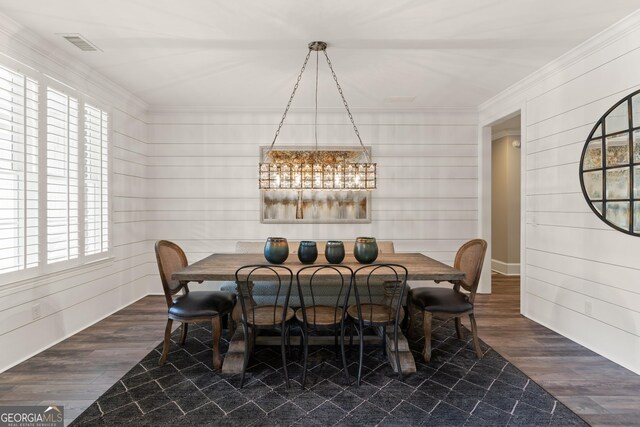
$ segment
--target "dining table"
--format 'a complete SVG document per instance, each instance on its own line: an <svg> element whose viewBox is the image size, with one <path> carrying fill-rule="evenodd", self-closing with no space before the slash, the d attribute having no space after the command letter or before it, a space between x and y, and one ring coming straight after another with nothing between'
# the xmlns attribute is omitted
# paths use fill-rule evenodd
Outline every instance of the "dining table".
<svg viewBox="0 0 640 427"><path fill-rule="evenodd" d="M233 253L215 253L189 265L185 268L173 273L172 279L183 282L224 281L235 281L236 270L242 266L259 264L269 265L262 254ZM464 279L464 273L452 267L420 253L381 253L372 265L390 263L406 266L408 281L452 281ZM222 367L222 372L232 374L242 372L245 350L252 351L253 336L248 338L249 347L245 346L244 328L235 328ZM398 343L400 366L403 373L416 372L416 365L406 337L400 332ZM397 372L396 360L394 354L395 349L392 330L388 329L380 331L380 336L385 342L387 357L393 369ZM389 269L377 269L372 276L379 284L396 280L396 276ZM295 277L299 270L309 265L301 263L296 257L290 257L282 264L290 269ZM265 281L274 280L276 274L265 269L251 276L253 281ZM341 264L355 270L363 266L351 255L347 255ZM239 321L241 315L237 309L233 318ZM313 274L307 270L299 276ZM321 276L325 272L321 271L317 274ZM244 282L237 286L247 286ZM316 265L329 265L318 262Z"/></svg>

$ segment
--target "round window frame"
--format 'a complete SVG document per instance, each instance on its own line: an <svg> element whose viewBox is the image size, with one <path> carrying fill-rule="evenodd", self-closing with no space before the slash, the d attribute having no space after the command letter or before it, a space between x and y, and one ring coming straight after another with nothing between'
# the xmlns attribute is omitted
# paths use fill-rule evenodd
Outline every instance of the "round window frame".
<svg viewBox="0 0 640 427"><path fill-rule="evenodd" d="M633 195L634 189L634 166L640 167L640 161L634 164L633 155L634 141L633 137L634 131L640 132L640 124L634 127L633 118L633 105L632 98L640 94L640 89L629 94L617 102L603 114L593 127L586 140L583 147L579 165L579 177L582 193L589 207L597 217L610 227L618 231L634 236L640 237L640 232L634 232L634 200L640 205L640 197L634 199ZM606 205L607 201L606 192L606 173L607 169L622 169L627 166L629 173L629 191L627 199L614 199L619 202L629 201L629 228L625 229L613 223L606 218ZM584 181L584 161L589 145L594 140L593 136L600 126L602 126L601 136L594 138L602 140L601 159L601 164L599 168L587 169L586 172L602 171L603 189L602 199L595 203L602 203L602 214L595 208L594 203L587 192ZM630 150L629 164L616 167L607 168L606 163L606 139L611 136L624 133L628 133ZM611 113L623 103L627 103L628 125L626 130L621 130L614 133L607 134L605 122L607 116Z"/></svg>

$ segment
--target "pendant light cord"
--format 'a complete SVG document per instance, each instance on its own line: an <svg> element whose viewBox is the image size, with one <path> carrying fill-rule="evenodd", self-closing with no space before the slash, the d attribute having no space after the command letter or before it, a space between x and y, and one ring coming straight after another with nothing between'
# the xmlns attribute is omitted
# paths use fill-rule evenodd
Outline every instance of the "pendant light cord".
<svg viewBox="0 0 640 427"><path fill-rule="evenodd" d="M318 95L319 65L319 53L320 52L316 51L316 68L315 91L315 120L314 124L315 132L315 145L316 157L318 150Z"/></svg>

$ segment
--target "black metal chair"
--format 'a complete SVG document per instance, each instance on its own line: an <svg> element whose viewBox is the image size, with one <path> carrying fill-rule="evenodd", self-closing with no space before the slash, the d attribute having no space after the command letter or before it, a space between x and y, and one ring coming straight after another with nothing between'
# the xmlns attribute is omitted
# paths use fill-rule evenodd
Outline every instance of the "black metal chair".
<svg viewBox="0 0 640 427"><path fill-rule="evenodd" d="M403 308L404 297L407 285L408 270L404 266L397 264L375 264L364 266L353 272L353 288L356 301L356 305L350 305L347 309L347 315L356 328L359 338L359 361L357 382L360 386L363 361L364 343L364 327L382 327L383 347L386 343L386 330L387 326L393 326L394 352L399 377L402 378L402 374L398 346L398 338L400 323L400 314ZM388 277L385 277L386 301L382 302L374 302L371 290L371 282L372 274L381 269L389 270ZM373 286L383 286L377 284ZM363 296L362 291L366 291Z"/></svg>
<svg viewBox="0 0 640 427"><path fill-rule="evenodd" d="M187 335L189 322L212 321L213 345L213 367L218 370L221 366L221 360L219 350L219 341L222 329L222 316L230 314L236 302L236 297L233 293L221 291L210 291L190 292L186 282L180 282L172 279L172 274L188 265L186 256L181 248L175 243L164 240L160 240L155 243L155 252L164 292L168 308L168 318L164 338L163 351L159 361L160 365L164 364L168 356L172 324L174 320L182 322L182 329L180 341L180 345L184 345ZM181 290L183 295L177 295Z"/></svg>
<svg viewBox="0 0 640 427"><path fill-rule="evenodd" d="M317 331L324 328L333 328L336 354L338 354L338 341L340 341L340 349L344 371L348 383L349 377L344 346L344 322L348 297L348 290L351 286L353 270L347 266L339 265L326 265L320 266L312 265L301 269L296 273L296 278L300 302L300 307L295 314L296 319L302 323L301 332L301 342L304 350L302 380L302 389L305 389L307 369L310 328ZM318 304L314 290L315 279L322 280L322 286L326 286L327 281L331 280L330 275L335 275L335 280L340 284L337 295L331 295L335 300L334 305ZM306 305L305 300L308 296L312 305ZM311 273L307 280L303 278ZM308 289L308 293L303 292ZM348 282L348 286L344 285ZM340 340L338 336L340 332Z"/></svg>
<svg viewBox="0 0 640 427"><path fill-rule="evenodd" d="M253 337L251 347L255 347L257 331L261 329L280 329L281 339L281 350L283 367L287 388L290 386L287 368L286 351L286 342L289 332L289 322L294 316L294 310L288 306L292 287L293 273L289 268L279 265L248 265L239 268L235 274L238 294L242 310L242 323L245 345L245 355L240 384L240 388L243 388L245 375L251 354L249 336L250 330ZM261 274L267 274L266 280L273 280L273 274L277 279L277 286L274 304L256 304L253 298L253 282ZM280 305L281 293L285 301ZM283 281L287 289L283 290Z"/></svg>

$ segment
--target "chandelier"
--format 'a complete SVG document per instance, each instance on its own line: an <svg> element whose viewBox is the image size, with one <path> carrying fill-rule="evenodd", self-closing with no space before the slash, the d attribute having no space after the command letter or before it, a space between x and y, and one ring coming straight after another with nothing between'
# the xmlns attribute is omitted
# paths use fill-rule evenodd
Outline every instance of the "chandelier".
<svg viewBox="0 0 640 427"><path fill-rule="evenodd" d="M315 41L308 44L309 49L274 137L273 141L264 156L264 162L259 163L259 189L266 190L371 190L376 189L376 163L371 162L370 155L363 143L338 80L326 51L327 43L320 41ZM362 152L337 149L318 149L317 127L318 105L318 67L320 50L324 55L361 148ZM288 112L309 59L314 50L316 54L315 109L314 131L315 135L315 150L283 151L273 149Z"/></svg>

